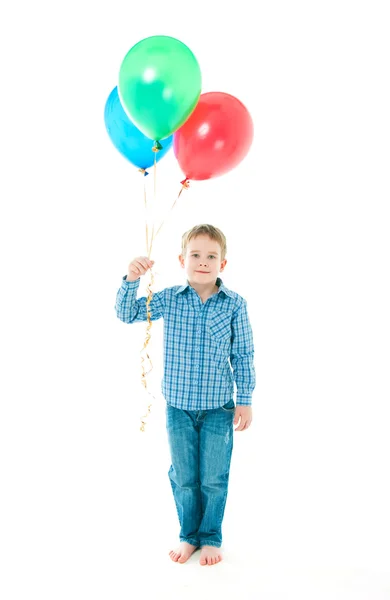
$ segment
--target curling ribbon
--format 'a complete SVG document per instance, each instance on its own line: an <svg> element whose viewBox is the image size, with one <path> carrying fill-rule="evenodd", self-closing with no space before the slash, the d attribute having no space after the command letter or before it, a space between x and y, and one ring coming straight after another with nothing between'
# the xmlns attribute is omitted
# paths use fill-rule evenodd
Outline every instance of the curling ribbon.
<svg viewBox="0 0 390 600"><path fill-rule="evenodd" d="M151 280L147 287L148 292L146 304L147 316L148 323L146 333L146 338L142 349L141 354L145 351L147 358L150 364L150 369L146 372L143 364L145 359L141 355L141 369L142 367L141 381L147 393L151 395L155 399L154 395L148 391L146 377L151 371L153 367L152 363L146 349L151 336L150 331L152 325L150 309L150 304L153 294L151 287L154 282L154 277L151 270ZM148 258L150 259L154 234L154 218L153 223L150 245L149 244L149 237L147 213L147 208L146 187L144 181L144 198L146 217L146 246ZM153 150L155 152L154 159L154 206L156 199L156 152L160 150L162 147L157 141ZM141 417L141 422L140 431L144 432L145 430L146 420L151 411L152 404L149 404L147 408L147 413Z"/></svg>
<svg viewBox="0 0 390 600"><path fill-rule="evenodd" d="M150 331L152 326L150 307L150 303L153 295L152 289L151 289L154 282L154 277L152 269L150 268L151 280L147 287L148 293L146 303L147 317L148 325L147 323L146 338L141 353L145 352L151 368L145 372L144 365L145 360L143 356L141 358L141 367L142 369L141 382L148 394L150 394L155 401L155 396L148 391L147 386L146 376L150 373L153 368L152 362L146 350L148 344L151 337ZM164 223L166 218L165 217L155 235L154 232L154 221L153 225L150 244L149 246L149 234L147 218L146 219L146 246L149 260L150 259L153 242ZM145 430L146 420L151 411L152 404L150 403L147 408L147 413L141 417L141 424L140 431L144 432ZM183 190L189 188L189 179L184 179L181 183L182 186L177 197L172 205L171 210L173 209ZM156 198L156 158L155 156L154 167L154 203ZM147 215L147 209L146 188L144 184L144 199L146 215ZM156 151L153 147L154 152L161 150L161 145L156 141Z"/></svg>
<svg viewBox="0 0 390 600"><path fill-rule="evenodd" d="M148 391L147 388L146 376L150 373L153 368L153 365L149 356L146 350L148 344L151 336L150 331L152 326L151 315L149 308L150 302L152 298L153 293L151 287L154 282L154 277L151 271L151 280L147 287L148 291L148 295L146 304L148 325L147 326L146 338L141 353L145 351L148 360L150 364L150 369L146 372L143 364L145 360L144 357L141 357L141 366L142 370L141 381L146 390L153 398L155 401L155 396ZM141 417L141 425L140 429L143 433L145 430L145 426L146 422L145 420L151 412L151 404L149 404L147 408L147 413Z"/></svg>
<svg viewBox="0 0 390 600"><path fill-rule="evenodd" d="M180 182L182 186L177 197L172 205L170 210L172 211L183 190L189 188L189 183L190 183L188 179L184 179L184 180ZM154 237L156 237L159 232L165 221L166 216L163 221L159 227Z"/></svg>

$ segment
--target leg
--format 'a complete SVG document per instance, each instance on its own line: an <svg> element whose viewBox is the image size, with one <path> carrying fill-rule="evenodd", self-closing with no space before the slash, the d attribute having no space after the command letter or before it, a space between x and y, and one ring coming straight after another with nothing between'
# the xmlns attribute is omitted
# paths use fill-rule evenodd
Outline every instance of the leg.
<svg viewBox="0 0 390 600"><path fill-rule="evenodd" d="M199 544L206 550L201 552L201 564L213 564L222 558L221 553L214 550L220 548L222 543L222 523L228 491L228 484L231 458L233 446L233 423L235 407L232 399L223 407L208 411L200 433L200 475L203 516L198 533Z"/></svg>
<svg viewBox="0 0 390 600"><path fill-rule="evenodd" d="M197 418L200 411L186 411L167 405L166 414L168 439L172 463L168 472L180 525L180 540L182 544L175 557L171 556L173 560L185 561L180 558L180 553L186 556L185 560L200 545L197 533L201 519L202 510L199 480L199 427Z"/></svg>

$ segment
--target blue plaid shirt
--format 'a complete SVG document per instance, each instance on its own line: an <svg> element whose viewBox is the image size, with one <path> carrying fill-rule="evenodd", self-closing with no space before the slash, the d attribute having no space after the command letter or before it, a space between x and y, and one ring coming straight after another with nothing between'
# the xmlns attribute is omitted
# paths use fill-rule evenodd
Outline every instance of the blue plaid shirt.
<svg viewBox="0 0 390 600"><path fill-rule="evenodd" d="M252 331L247 312L247 303L240 295L226 288L219 276L215 283L220 289L203 303L195 290L188 282L184 285L170 287L153 293L149 307L151 321L164 318L164 373L161 385L161 390L167 402L175 407L186 410L204 410L217 408L225 404L233 397L235 380L237 390L236 397L236 405L251 405L252 393L255 387L254 350ZM125 275L116 297L116 310L118 318L125 323L147 321L146 296L137 299L137 292L140 282L140 278L134 281L127 281Z"/></svg>

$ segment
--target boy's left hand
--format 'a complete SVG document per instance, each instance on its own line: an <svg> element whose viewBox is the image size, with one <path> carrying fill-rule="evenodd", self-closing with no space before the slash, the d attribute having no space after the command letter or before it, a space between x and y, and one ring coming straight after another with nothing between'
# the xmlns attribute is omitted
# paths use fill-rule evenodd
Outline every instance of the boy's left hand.
<svg viewBox="0 0 390 600"><path fill-rule="evenodd" d="M236 405L235 411L235 415L233 425L237 425L240 418L240 423L238 427L235 428L235 431L242 431L249 428L252 421L252 406Z"/></svg>

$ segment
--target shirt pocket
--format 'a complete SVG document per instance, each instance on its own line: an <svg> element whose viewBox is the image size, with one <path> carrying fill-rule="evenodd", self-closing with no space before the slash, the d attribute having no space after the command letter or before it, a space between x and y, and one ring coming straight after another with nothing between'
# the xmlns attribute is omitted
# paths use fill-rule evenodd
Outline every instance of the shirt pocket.
<svg viewBox="0 0 390 600"><path fill-rule="evenodd" d="M211 316L208 323L208 330L210 338L211 351L211 355L217 367L222 370L226 369L228 357L230 353L232 329L231 328L231 312L220 311Z"/></svg>
<svg viewBox="0 0 390 600"><path fill-rule="evenodd" d="M218 313L214 313L210 318L209 323L209 332L212 339L216 342L223 342L227 340L230 342L231 334L231 313L224 311L219 311Z"/></svg>

